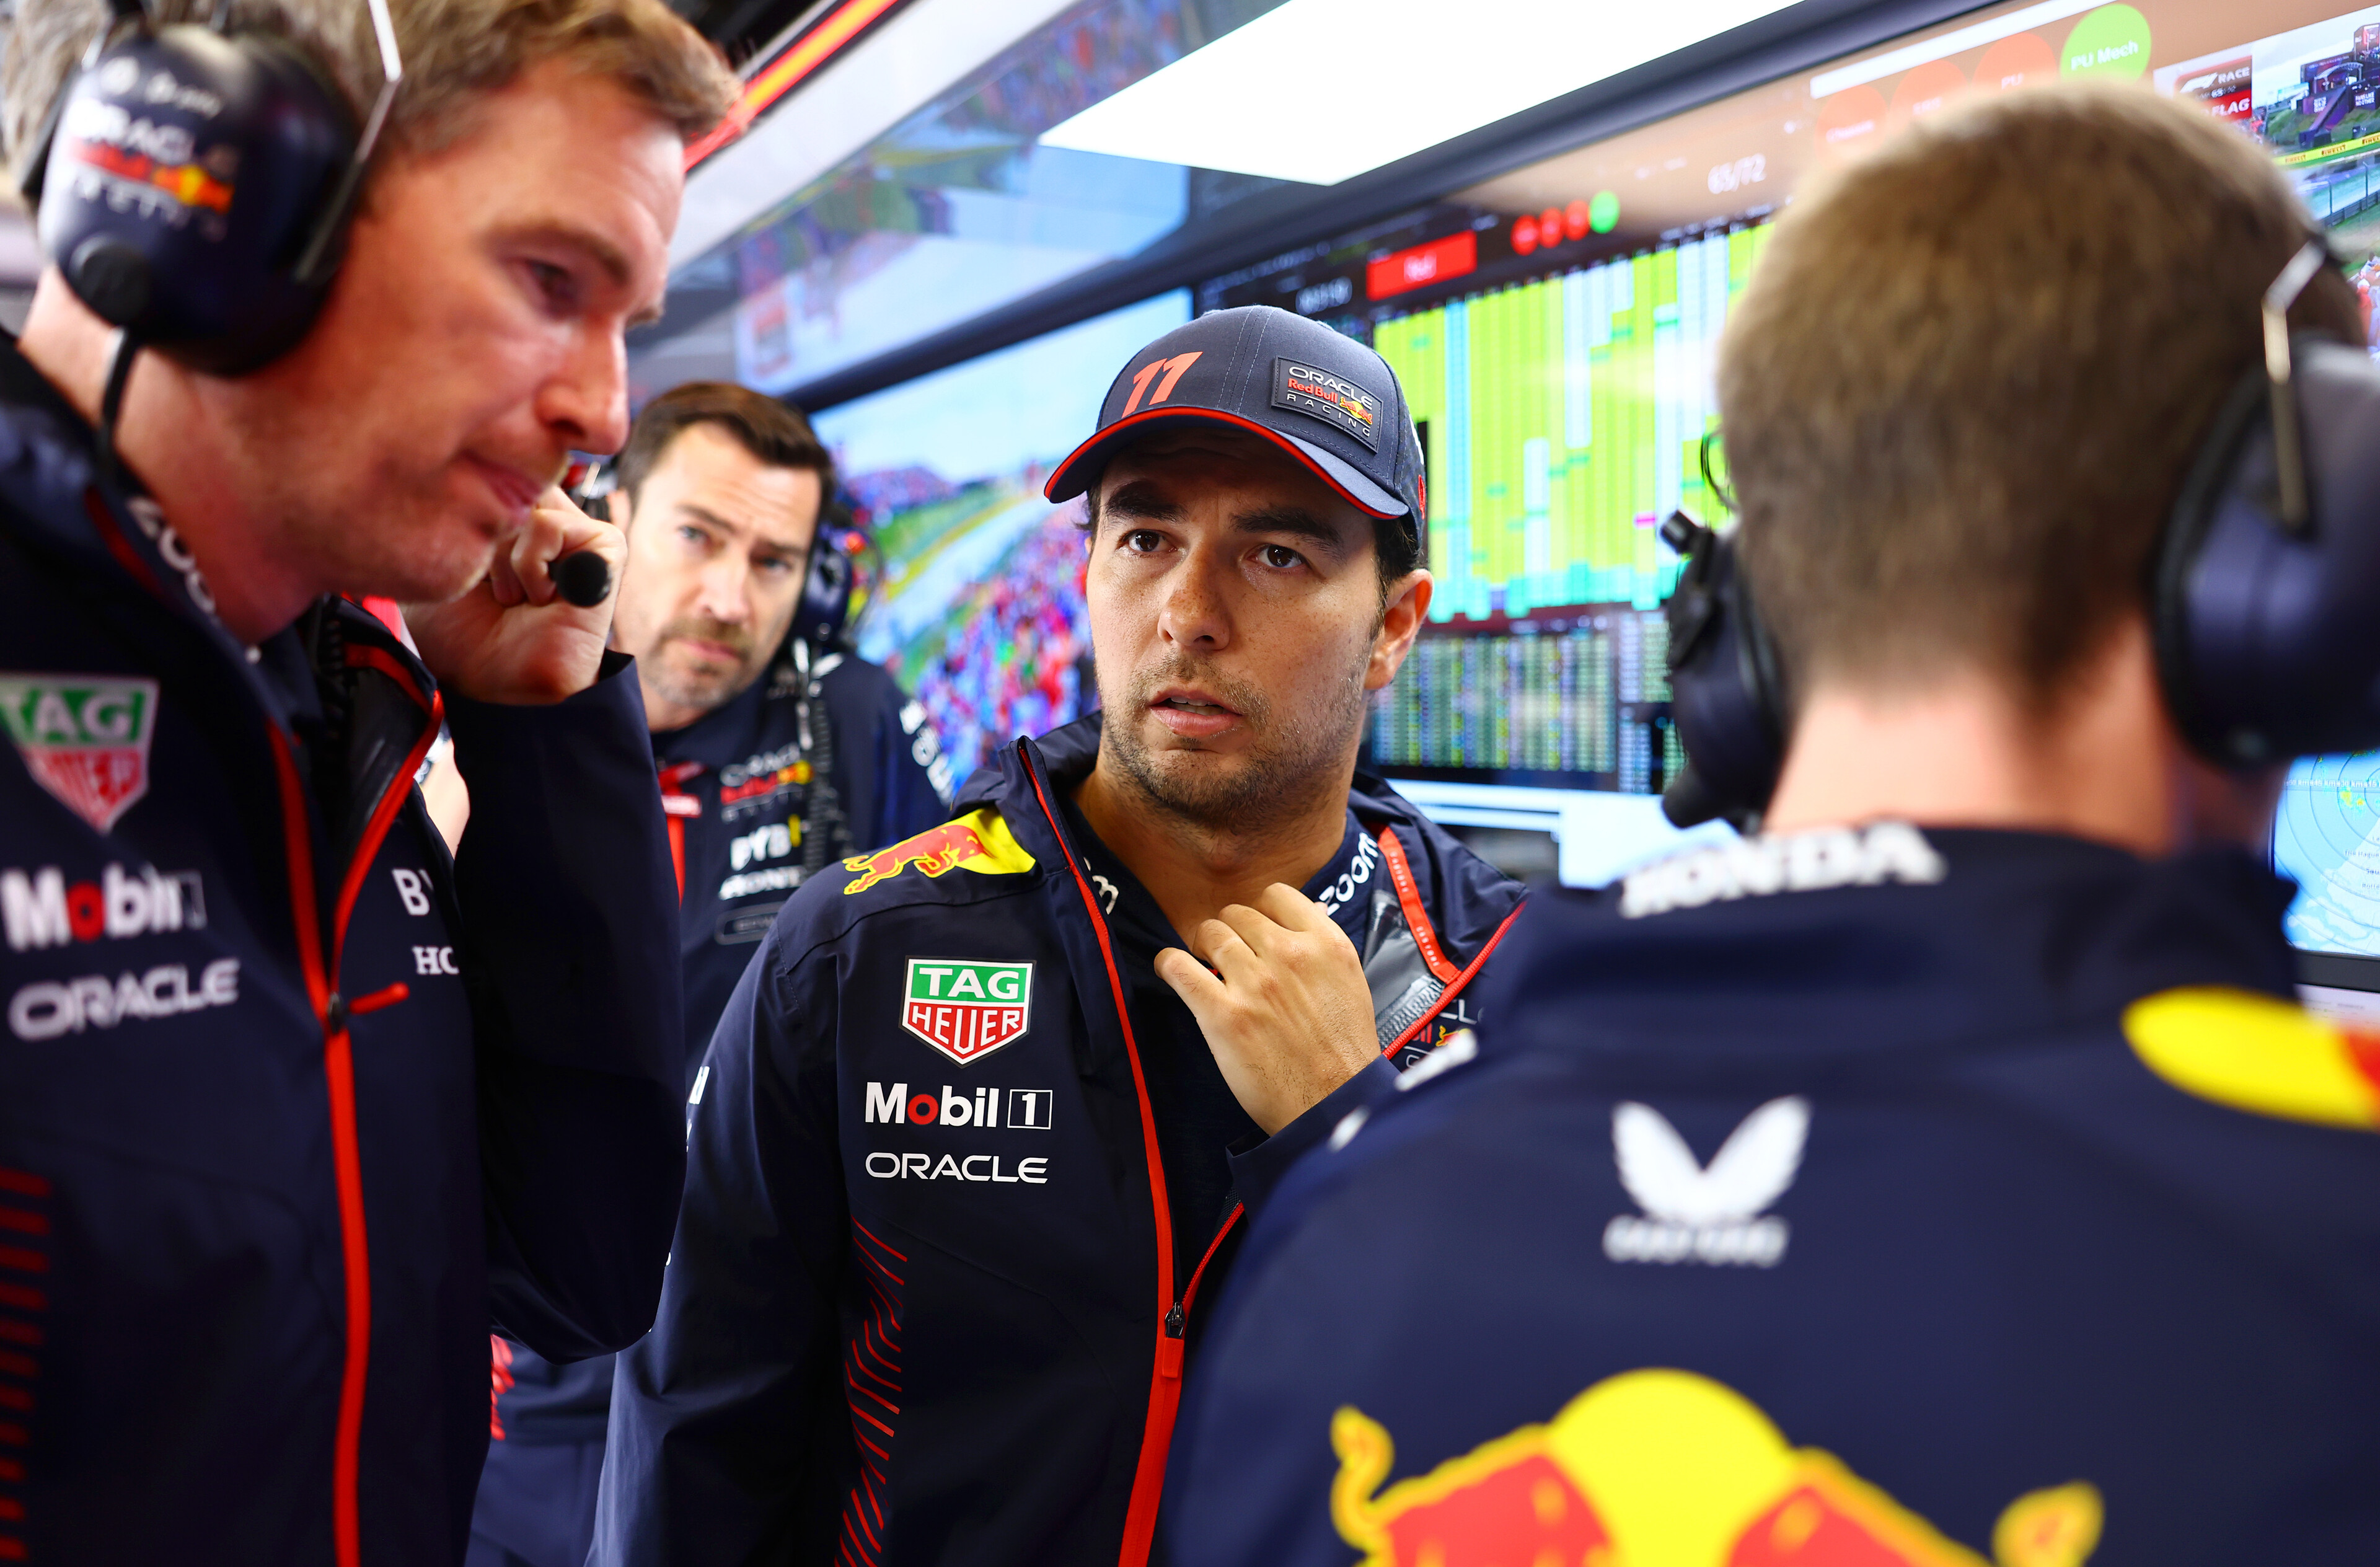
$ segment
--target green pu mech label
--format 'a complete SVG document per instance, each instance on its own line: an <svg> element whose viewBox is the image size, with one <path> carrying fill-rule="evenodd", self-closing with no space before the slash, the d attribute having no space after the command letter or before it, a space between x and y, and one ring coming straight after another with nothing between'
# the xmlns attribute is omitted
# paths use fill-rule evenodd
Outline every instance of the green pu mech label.
<svg viewBox="0 0 2380 1567"><path fill-rule="evenodd" d="M0 672L0 721L34 780L103 833L148 792L150 751L160 689L153 680L109 676Z"/></svg>
<svg viewBox="0 0 2380 1567"><path fill-rule="evenodd" d="M1021 1038L1026 1030L1033 964L908 958L902 1017L902 1026L961 1066L965 1065Z"/></svg>

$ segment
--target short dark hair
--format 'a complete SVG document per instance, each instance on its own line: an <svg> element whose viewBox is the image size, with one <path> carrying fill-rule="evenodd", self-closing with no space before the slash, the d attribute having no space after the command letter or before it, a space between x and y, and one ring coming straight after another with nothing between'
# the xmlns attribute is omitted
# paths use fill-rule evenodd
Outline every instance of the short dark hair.
<svg viewBox="0 0 2380 1567"><path fill-rule="evenodd" d="M1422 564L1419 541L1420 528L1416 519L1401 516L1373 519L1377 567L1382 601L1385 606L1389 588L1398 579ZM1084 494L1085 509L1075 526L1087 536L1095 532L1099 522L1100 490L1106 476L1103 470L1090 484Z"/></svg>
<svg viewBox="0 0 2380 1567"><path fill-rule="evenodd" d="M627 442L617 459L619 487L635 502L647 478L684 431L698 424L710 425L732 436L757 459L769 467L812 470L820 476L823 499L832 496L836 477L832 456L819 439L806 416L793 406L732 383L698 382L682 384L654 398L637 415Z"/></svg>

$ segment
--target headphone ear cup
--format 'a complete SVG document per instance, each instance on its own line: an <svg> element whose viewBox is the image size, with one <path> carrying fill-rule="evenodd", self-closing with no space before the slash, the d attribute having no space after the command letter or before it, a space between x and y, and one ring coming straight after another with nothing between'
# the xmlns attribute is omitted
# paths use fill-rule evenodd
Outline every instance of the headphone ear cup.
<svg viewBox="0 0 2380 1567"><path fill-rule="evenodd" d="M293 269L356 148L358 130L346 99L287 43L263 34L222 35L204 26L178 25L132 34L105 51L67 87L42 174L38 231L46 252L83 303L140 342L208 374L235 375L258 368L296 345L321 309L328 282L300 282Z"/></svg>
<svg viewBox="0 0 2380 1567"><path fill-rule="evenodd" d="M2380 371L2363 350L2309 334L2293 339L2291 395L2295 397L2312 508L2305 528L2292 530L2280 520L2269 383L2261 363L2242 373L2208 428L2167 520L2153 563L2150 606L2160 686L2177 727L2194 751L2221 767L2256 767L2297 756L2380 747Z"/></svg>
<svg viewBox="0 0 2380 1567"><path fill-rule="evenodd" d="M795 619L794 635L820 650L841 644L849 613L855 574L852 557L836 545L833 535L839 530L838 520L832 513L821 516L809 551L800 601Z"/></svg>
<svg viewBox="0 0 2380 1567"><path fill-rule="evenodd" d="M1663 814L1681 829L1720 818L1747 832L1767 808L1781 771L1785 735L1781 675L1774 645L1758 615L1730 539L1691 524L1688 565L1669 604L1671 714L1688 761L1663 794Z"/></svg>

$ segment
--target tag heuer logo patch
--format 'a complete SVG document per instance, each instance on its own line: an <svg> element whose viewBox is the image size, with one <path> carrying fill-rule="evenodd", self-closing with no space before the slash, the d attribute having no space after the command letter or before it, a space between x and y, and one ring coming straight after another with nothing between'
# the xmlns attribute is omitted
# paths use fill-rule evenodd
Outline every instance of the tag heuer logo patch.
<svg viewBox="0 0 2380 1567"><path fill-rule="evenodd" d="M103 833L148 792L150 751L160 689L154 681L114 676L0 673L0 718L33 779Z"/></svg>
<svg viewBox="0 0 2380 1567"><path fill-rule="evenodd" d="M995 962L909 958L902 1017L903 1026L959 1065L966 1065L1022 1037L1026 1030L1033 964Z"/></svg>
<svg viewBox="0 0 2380 1567"><path fill-rule="evenodd" d="M1350 381L1283 357L1275 360L1272 405L1323 419L1346 431L1372 451L1378 452L1377 424L1381 411L1380 399Z"/></svg>

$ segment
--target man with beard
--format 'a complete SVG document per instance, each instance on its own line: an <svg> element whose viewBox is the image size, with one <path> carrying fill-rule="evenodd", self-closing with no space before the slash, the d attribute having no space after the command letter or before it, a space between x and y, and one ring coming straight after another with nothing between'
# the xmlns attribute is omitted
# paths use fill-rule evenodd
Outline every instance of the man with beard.
<svg viewBox="0 0 2380 1567"><path fill-rule="evenodd" d="M804 1561L1133 1565L1148 1559L1184 1365L1250 1207L1299 1153L1394 1086L1459 1020L1521 893L1356 765L1368 694L1392 679L1425 619L1432 579L1419 565L1422 456L1394 375L1370 350L1282 310L1256 307L1210 314L1145 346L1112 383L1097 432L1051 474L1050 499L1089 496L1087 589L1105 713L1009 748L961 792L956 820L802 886L726 1007L694 1115L689 1181L656 1331L621 1360L593 1561L603 1564Z"/></svg>
<svg viewBox="0 0 2380 1567"><path fill-rule="evenodd" d="M874 849L944 819L949 765L924 714L882 668L856 659L844 643L848 567L820 537L834 491L833 460L797 409L739 385L697 382L662 394L639 412L619 460L612 518L626 531L627 557L612 638L615 650L634 655L663 795L681 903L679 954L685 986L684 1080L692 1088L719 1016L757 945L795 886L858 849ZM492 1443L475 1510L473 1566L580 1567L587 1558L613 1376L609 1355L556 1367L509 1339L494 1338Z"/></svg>

